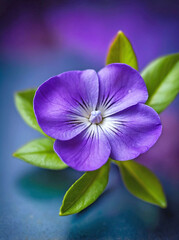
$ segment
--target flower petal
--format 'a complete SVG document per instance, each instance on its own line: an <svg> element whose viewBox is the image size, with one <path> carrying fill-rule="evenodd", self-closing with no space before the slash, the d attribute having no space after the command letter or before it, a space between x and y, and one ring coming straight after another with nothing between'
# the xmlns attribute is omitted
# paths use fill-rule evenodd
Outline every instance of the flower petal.
<svg viewBox="0 0 179 240"><path fill-rule="evenodd" d="M54 144L54 149L55 151L64 162L69 166L79 171L91 171L95 170L99 168L106 163L109 157L111 150L110 144L109 143L105 135L101 129L98 125L93 124L86 130L85 130L80 134L71 140L65 141L56 140Z"/></svg>
<svg viewBox="0 0 179 240"><path fill-rule="evenodd" d="M115 160L129 160L135 158L142 153L146 152L149 148L153 146L161 134L162 127L160 119L157 113L150 107L146 105L142 104L138 104L133 106L118 113L109 117L105 118L101 126L107 137L110 143L111 147L111 158Z"/></svg>
<svg viewBox="0 0 179 240"><path fill-rule="evenodd" d="M39 124L43 131L48 135L56 139L64 140L68 140L74 137L90 125L87 118L92 110L95 110L98 99L99 85L97 73L93 70L87 70L85 71L73 71L67 72L51 78L41 85L38 89L35 96L34 101L34 108L36 117Z"/></svg>
<svg viewBox="0 0 179 240"><path fill-rule="evenodd" d="M129 66L125 64L120 64L116 63L108 65L101 70L100 70L98 74L99 78L99 87L100 89L99 94L98 109L102 112L104 117L111 115L138 103L145 103L148 97L147 89L143 79L138 72Z"/></svg>

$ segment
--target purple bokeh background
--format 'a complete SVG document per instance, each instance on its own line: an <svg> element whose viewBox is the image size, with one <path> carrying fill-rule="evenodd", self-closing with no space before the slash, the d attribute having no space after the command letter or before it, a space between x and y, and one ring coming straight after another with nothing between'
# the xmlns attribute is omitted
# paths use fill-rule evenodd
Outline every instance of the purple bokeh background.
<svg viewBox="0 0 179 240"><path fill-rule="evenodd" d="M141 69L152 60L162 55L172 53L178 51L178 40L179 36L178 25L178 6L177 1L172 1L172 4L166 1L141 1L99 1L98 3L94 1L77 1L76 4L72 1L54 3L50 4L50 1L45 1L38 4L33 1L31 5L23 2L16 6L14 5L15 9L10 8L11 12L4 2L4 8L7 12L2 22L8 20L8 24L3 27L0 39L2 51L10 57L15 58L25 58L33 60L35 58L39 59L40 55L44 57L50 50L65 51L81 55L92 61L98 62L103 66L109 44L119 29L122 30L128 36L132 43L138 58L140 69Z"/></svg>

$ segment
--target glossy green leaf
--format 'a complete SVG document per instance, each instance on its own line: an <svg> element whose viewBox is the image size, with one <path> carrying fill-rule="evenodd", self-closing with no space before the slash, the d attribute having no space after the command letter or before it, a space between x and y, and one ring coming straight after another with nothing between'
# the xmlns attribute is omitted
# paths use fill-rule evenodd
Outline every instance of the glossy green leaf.
<svg viewBox="0 0 179 240"><path fill-rule="evenodd" d="M106 61L106 64L117 63L124 63L129 65L135 69L138 70L138 65L136 56L132 46L129 40L124 34L122 31L119 31L111 44L109 49Z"/></svg>
<svg viewBox="0 0 179 240"><path fill-rule="evenodd" d="M119 167L121 172L122 178L127 189L135 196L145 201L159 206L165 209L167 205L165 196L161 185L159 181L155 175L149 169L138 163L132 160L128 160L130 161L123 161L125 162L119 161L114 161Z"/></svg>
<svg viewBox="0 0 179 240"><path fill-rule="evenodd" d="M67 166L57 155L54 151L53 148L53 141L47 138L41 138L32 141L28 143L15 152L13 155L15 157L25 161L33 165L43 168L58 170L66 168Z"/></svg>
<svg viewBox="0 0 179 240"><path fill-rule="evenodd" d="M179 91L179 54L172 54L159 58L151 63L146 67L142 73L142 76L147 86L149 97L147 104L153 108L159 113L163 111L174 99L177 95Z"/></svg>
<svg viewBox="0 0 179 240"><path fill-rule="evenodd" d="M108 182L109 170L109 161L108 163L104 165L104 166L97 170L89 172L87 172L74 183L66 193L64 197L62 205L60 210L60 214L61 216L73 214L77 213L81 211L93 203L103 192Z"/></svg>
<svg viewBox="0 0 179 240"><path fill-rule="evenodd" d="M15 101L16 107L18 111L23 119L29 126L43 134L46 135L41 129L38 124L34 113L33 106L33 100L36 90L34 89L30 89L28 90L22 91L15 93Z"/></svg>

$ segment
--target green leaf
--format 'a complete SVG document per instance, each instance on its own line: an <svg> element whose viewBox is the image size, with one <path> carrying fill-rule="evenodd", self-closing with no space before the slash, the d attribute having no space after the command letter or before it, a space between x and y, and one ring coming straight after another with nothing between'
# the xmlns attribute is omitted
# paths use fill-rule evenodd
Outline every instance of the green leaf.
<svg viewBox="0 0 179 240"><path fill-rule="evenodd" d="M28 90L22 91L15 93L15 104L18 111L23 119L29 126L38 131L44 135L47 136L42 130L39 126L36 119L33 108L33 100L36 90L34 89L30 89Z"/></svg>
<svg viewBox="0 0 179 240"><path fill-rule="evenodd" d="M117 161L113 161L120 167L122 178L127 189L135 196L145 201L159 206L163 208L166 208L167 204L165 196L161 185L159 181L155 175L148 169L142 165L132 160L121 162Z"/></svg>
<svg viewBox="0 0 179 240"><path fill-rule="evenodd" d="M33 165L43 168L58 170L66 168L67 166L57 155L54 151L53 148L53 141L47 138L41 138L32 141L28 143L15 152L13 155L15 157L25 161Z"/></svg>
<svg viewBox="0 0 179 240"><path fill-rule="evenodd" d="M163 111L174 99L177 95L179 91L179 53L175 54L168 55L160 58L159 58L151 63L146 67L142 73L142 76L147 86L149 97L147 104L153 108L159 113Z"/></svg>
<svg viewBox="0 0 179 240"><path fill-rule="evenodd" d="M110 46L107 57L106 62L106 64L117 63L124 63L129 65L135 69L138 70L138 65L136 56L132 46L129 40L124 34L122 31L119 31Z"/></svg>
<svg viewBox="0 0 179 240"><path fill-rule="evenodd" d="M108 182L109 170L109 162L104 165L104 166L97 170L89 172L87 172L74 183L66 193L64 197L62 205L60 211L60 215L63 216L77 213L81 211L90 205L101 195L105 188Z"/></svg>

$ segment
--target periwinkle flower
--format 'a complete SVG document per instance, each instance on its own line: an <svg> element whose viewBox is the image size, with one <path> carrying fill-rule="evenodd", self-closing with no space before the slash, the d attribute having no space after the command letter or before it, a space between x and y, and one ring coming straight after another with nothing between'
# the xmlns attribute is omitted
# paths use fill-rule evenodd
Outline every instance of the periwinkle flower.
<svg viewBox="0 0 179 240"><path fill-rule="evenodd" d="M37 91L34 100L34 108L37 121L44 132L51 137L56 139L54 146L54 150L67 165L79 171L91 171L99 168L106 163L109 157L120 161L133 159L145 152L154 145L161 133L162 128L160 119L157 113L150 107L144 104L148 97L147 87L139 73L128 65L115 63L106 66L97 73L93 70L77 71L72 71L66 72L51 78L41 85Z"/></svg>

